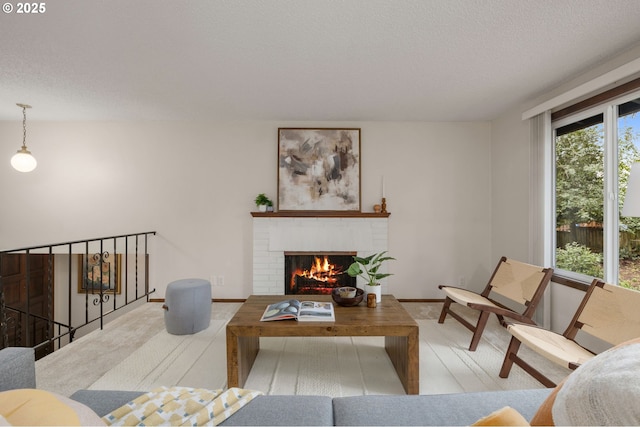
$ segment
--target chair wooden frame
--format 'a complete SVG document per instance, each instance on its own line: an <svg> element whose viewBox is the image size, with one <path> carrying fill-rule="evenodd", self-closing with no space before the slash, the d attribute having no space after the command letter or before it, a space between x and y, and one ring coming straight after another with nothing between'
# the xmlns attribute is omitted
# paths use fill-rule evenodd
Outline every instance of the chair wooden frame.
<svg viewBox="0 0 640 427"><path fill-rule="evenodd" d="M496 315L501 325L506 327L505 317L527 324L536 324L532 319L538 304L541 300L545 290L551 279L554 269L540 267L520 262L503 256L498 263L491 276L484 290L480 294L464 289L443 285L438 286L447 294L438 322L442 324L448 314L474 333L468 351L475 351L485 328L489 317L492 313ZM480 312L476 325L471 324L459 314L450 309L453 302L465 305ZM495 292L524 306L524 311L519 313L507 307L490 297L491 292ZM527 291L523 287L523 283L516 280L505 283L505 275L511 278L510 273L511 269L516 267L531 275L525 279Z"/></svg>
<svg viewBox="0 0 640 427"><path fill-rule="evenodd" d="M556 387L555 383L525 361L517 353L522 343L537 353L556 363L569 369L574 370L586 361L595 356L593 352L577 343L575 339L580 330L613 346L633 338L640 336L640 314L637 309L640 305L640 292L605 283L598 279L594 279L589 287L569 325L562 335L544 329L516 323L507 324L507 329L512 335L499 375L502 378L507 378L514 362L546 387Z"/></svg>

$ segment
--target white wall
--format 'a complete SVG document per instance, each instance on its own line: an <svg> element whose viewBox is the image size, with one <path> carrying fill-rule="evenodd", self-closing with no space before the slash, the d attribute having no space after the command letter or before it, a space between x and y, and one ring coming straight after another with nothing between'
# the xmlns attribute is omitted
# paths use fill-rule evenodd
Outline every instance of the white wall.
<svg viewBox="0 0 640 427"><path fill-rule="evenodd" d="M5 249L117 234L157 230L152 246L150 285L159 289L154 297L162 299L167 283L178 278L224 276L225 286L214 288L214 298L244 298L252 292L251 211L255 209L253 199L261 191L275 199L277 184L277 127L360 127L362 131L362 210L370 212L381 196L381 176L385 177L388 208L390 254L398 259L390 264L389 290L400 298L443 298L436 286L443 282L457 284L462 277L470 288L481 289L496 261L491 249L492 223L492 174L491 125L487 123L363 122L286 123L282 122L28 122L27 144L40 163L34 172L22 175L8 166L11 155L19 148L23 136L20 121L0 122L0 157L6 160L0 171L0 187L4 196L0 229L0 249Z"/></svg>
<svg viewBox="0 0 640 427"><path fill-rule="evenodd" d="M504 255L526 262L532 262L529 252L529 229L530 213L529 186L530 162L529 123L521 119L521 112L515 109L492 123L492 214L492 250L493 258L497 259Z"/></svg>

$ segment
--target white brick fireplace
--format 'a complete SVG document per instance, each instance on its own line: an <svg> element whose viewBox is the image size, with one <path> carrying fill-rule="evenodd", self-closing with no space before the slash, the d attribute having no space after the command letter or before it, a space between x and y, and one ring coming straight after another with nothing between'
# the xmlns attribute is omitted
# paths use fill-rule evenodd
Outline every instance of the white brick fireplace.
<svg viewBox="0 0 640 427"><path fill-rule="evenodd" d="M320 253L329 252L355 252L360 256L367 256L374 253L388 250L388 218L372 216L344 217L316 217L258 216L254 215L253 222L253 295L284 295L285 278L284 251L315 252ZM382 279L382 294L387 293L387 281ZM358 287L363 287L364 281L358 277Z"/></svg>

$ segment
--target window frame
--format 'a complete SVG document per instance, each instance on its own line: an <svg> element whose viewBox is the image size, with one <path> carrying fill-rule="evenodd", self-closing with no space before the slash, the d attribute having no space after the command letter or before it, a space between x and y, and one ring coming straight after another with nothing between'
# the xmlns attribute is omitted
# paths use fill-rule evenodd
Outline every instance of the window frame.
<svg viewBox="0 0 640 427"><path fill-rule="evenodd" d="M550 150L546 150L549 156L545 164L547 169L544 174L550 177L546 191L546 204L550 207L547 211L548 218L545 222L548 226L546 244L544 250L544 258L550 261L556 275L563 278L585 284L590 283L593 277L583 274L558 268L556 262L557 227L555 214L556 210L556 130L561 127L599 114L603 115L604 163L603 168L604 175L603 196L603 265L604 277L602 279L611 284L619 284L619 235L618 140L618 106L630 101L640 98L640 90L636 88L632 91L618 96L610 97L605 101L551 120L549 131Z"/></svg>

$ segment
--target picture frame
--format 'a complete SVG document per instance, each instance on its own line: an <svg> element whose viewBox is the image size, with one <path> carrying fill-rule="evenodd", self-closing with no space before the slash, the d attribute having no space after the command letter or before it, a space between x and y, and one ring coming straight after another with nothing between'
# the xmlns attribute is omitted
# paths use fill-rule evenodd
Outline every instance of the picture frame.
<svg viewBox="0 0 640 427"><path fill-rule="evenodd" d="M102 254L98 253L89 255L83 254L78 255L77 259L78 269L78 293L100 294L100 285L102 282L102 294L121 294L121 272L122 254L113 255L106 252Z"/></svg>
<svg viewBox="0 0 640 427"><path fill-rule="evenodd" d="M360 155L361 135L361 128L278 128L278 211L361 211Z"/></svg>

